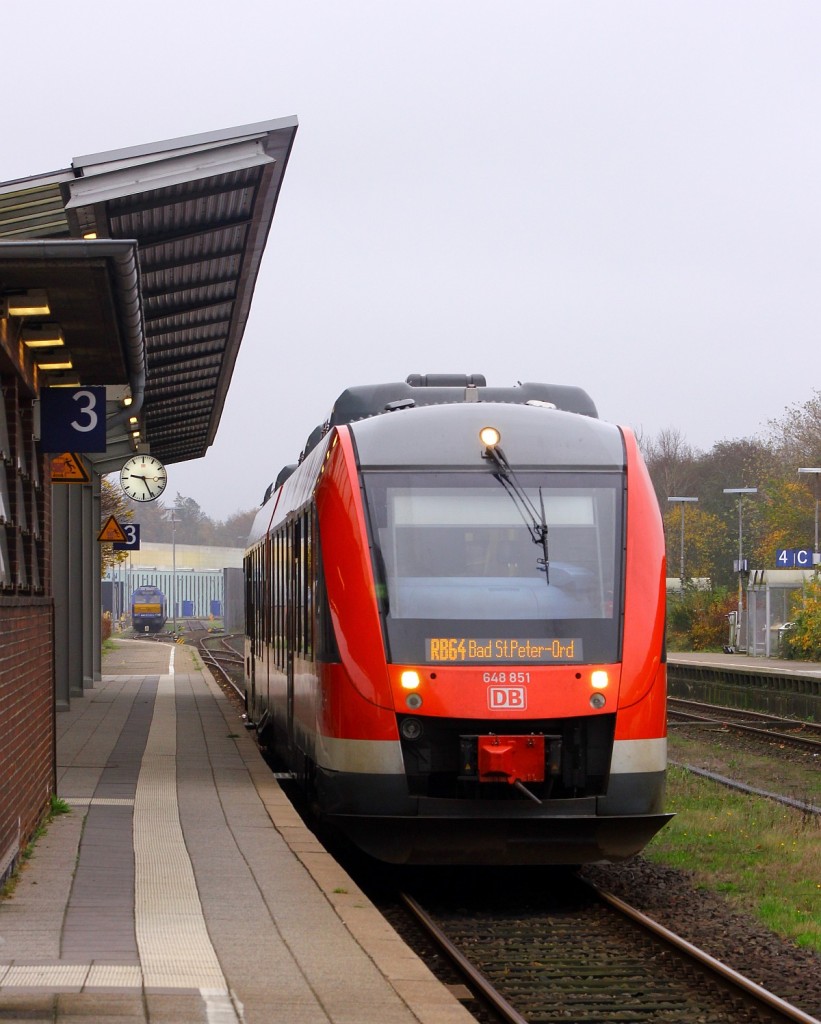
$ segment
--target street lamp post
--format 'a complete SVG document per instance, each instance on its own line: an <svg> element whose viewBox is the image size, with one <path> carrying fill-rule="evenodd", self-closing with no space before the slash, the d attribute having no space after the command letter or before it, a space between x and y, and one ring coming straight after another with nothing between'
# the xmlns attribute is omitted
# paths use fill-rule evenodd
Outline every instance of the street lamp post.
<svg viewBox="0 0 821 1024"><path fill-rule="evenodd" d="M815 526L814 537L813 564L817 566L821 560L821 555L819 551L819 477L821 474L821 467L806 467L797 469L799 474L814 475L815 511Z"/></svg>
<svg viewBox="0 0 821 1024"><path fill-rule="evenodd" d="M738 496L738 519L739 523L738 542L738 559L737 563L738 579L738 616L736 628L740 636L743 605L743 585L742 581L744 569L743 550L743 531L742 508L742 499L745 494L754 494L758 493L758 488L724 488L723 493L728 494L734 494Z"/></svg>
<svg viewBox="0 0 821 1024"><path fill-rule="evenodd" d="M680 576L682 591L684 590L685 582L685 503L693 503L699 500L697 497L677 497L668 497L668 502L673 503L680 503L681 507L681 540L680 563Z"/></svg>

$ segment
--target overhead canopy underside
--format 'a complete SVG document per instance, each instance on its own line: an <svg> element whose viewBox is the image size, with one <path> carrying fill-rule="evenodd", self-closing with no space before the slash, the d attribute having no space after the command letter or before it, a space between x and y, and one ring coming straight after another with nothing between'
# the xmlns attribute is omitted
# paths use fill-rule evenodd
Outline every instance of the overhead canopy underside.
<svg viewBox="0 0 821 1024"><path fill-rule="evenodd" d="M214 440L248 316L260 264L297 126L296 117L283 119L73 159L71 169L0 185L0 290L45 287L53 307L49 318L59 320L82 383L129 384L141 416L143 435L152 453L169 464L203 456ZM137 244L133 294L128 295L128 276L118 272L115 284L100 241L87 241L87 259L60 258L59 239L134 239ZM34 274L30 260L14 258L29 246L3 246L3 241L22 241L43 240ZM137 357L133 317L137 309L144 359Z"/></svg>

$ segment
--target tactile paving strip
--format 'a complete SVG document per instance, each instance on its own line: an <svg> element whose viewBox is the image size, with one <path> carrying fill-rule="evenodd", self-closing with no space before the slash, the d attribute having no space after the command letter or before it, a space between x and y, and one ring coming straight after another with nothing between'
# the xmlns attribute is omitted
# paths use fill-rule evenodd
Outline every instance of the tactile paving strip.
<svg viewBox="0 0 821 1024"><path fill-rule="evenodd" d="M145 987L209 989L227 992L226 982L207 932L192 867L185 845L179 817L176 783L176 714L173 676L160 678L154 714L137 786L134 804L135 898L136 933Z"/></svg>

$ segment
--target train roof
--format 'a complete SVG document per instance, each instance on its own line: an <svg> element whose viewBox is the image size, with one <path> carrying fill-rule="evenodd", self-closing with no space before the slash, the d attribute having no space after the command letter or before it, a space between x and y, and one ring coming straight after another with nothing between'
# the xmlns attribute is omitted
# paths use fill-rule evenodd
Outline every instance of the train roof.
<svg viewBox="0 0 821 1024"><path fill-rule="evenodd" d="M528 382L509 387L488 387L483 374L411 374L404 381L350 387L343 391L335 402L327 420L312 430L297 463L282 467L275 481L267 488L262 503L263 507L271 494L283 484L332 427L406 409L427 406L472 403L492 403L543 406L598 419L597 407L585 390L575 386Z"/></svg>
<svg viewBox="0 0 821 1024"><path fill-rule="evenodd" d="M590 396L580 387L528 382L509 387L488 387L484 376L479 374L463 375L428 375L412 374L403 382L358 386L346 389L335 402L328 421L328 427L353 422L365 418L410 407L471 402L488 402L512 404L546 403L562 410L597 418L597 410Z"/></svg>
<svg viewBox="0 0 821 1024"><path fill-rule="evenodd" d="M545 404L480 403L456 404L451 403L412 409L386 417L368 417L348 425L355 442L358 464L363 468L449 468L482 467L486 446L480 439L480 431L487 427L495 427L501 435L499 445L512 465L519 469L544 467L595 470L622 469L625 463L624 443L620 427L599 419L549 407Z"/></svg>
<svg viewBox="0 0 821 1024"><path fill-rule="evenodd" d="M525 405L541 405L594 418L598 417L597 409L589 395L581 387L528 382L509 387L488 387L483 374L410 374L405 381L351 387L342 392L334 404L326 422L315 428L309 436L301 458L308 454L331 427L355 422L368 418L405 409L425 406L462 404L474 402Z"/></svg>

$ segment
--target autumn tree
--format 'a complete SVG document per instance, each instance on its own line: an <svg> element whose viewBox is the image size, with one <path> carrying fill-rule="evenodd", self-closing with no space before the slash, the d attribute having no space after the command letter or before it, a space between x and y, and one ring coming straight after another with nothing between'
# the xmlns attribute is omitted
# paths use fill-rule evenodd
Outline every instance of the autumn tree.
<svg viewBox="0 0 821 1024"><path fill-rule="evenodd" d="M725 525L720 517L701 508L695 503L668 504L663 516L667 555L667 576L680 576L682 525L682 509L684 517L684 562L686 579L701 578L713 579L716 564L721 558L725 540Z"/></svg>
<svg viewBox="0 0 821 1024"><path fill-rule="evenodd" d="M787 635L786 652L793 657L817 661L821 659L821 573L816 572L806 583L794 603L794 625Z"/></svg>
<svg viewBox="0 0 821 1024"><path fill-rule="evenodd" d="M790 466L794 470L800 467L821 467L821 390L816 390L811 398L803 404L790 406L779 419L768 421L768 439L771 447L779 456L785 467Z"/></svg>

